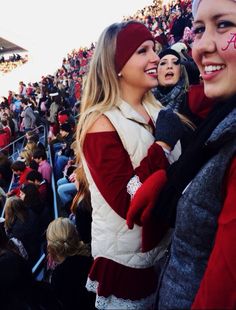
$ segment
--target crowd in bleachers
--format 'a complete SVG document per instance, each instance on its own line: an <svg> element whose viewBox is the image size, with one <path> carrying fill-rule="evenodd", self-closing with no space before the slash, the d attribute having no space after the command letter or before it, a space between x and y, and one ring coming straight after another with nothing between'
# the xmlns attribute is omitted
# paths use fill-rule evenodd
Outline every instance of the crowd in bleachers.
<svg viewBox="0 0 236 310"><path fill-rule="evenodd" d="M75 135L76 125L80 110L80 103L83 87L96 43L92 43L90 47L71 51L62 61L61 67L52 75L42 76L41 80L26 85L23 80L19 82L19 88L17 94L9 90L8 96L2 98L0 106L0 149L4 149L0 152L0 185L3 190L0 194L2 209L5 202L5 221L1 233L0 241L2 248L0 252L0 267L5 254L5 260L13 259L17 251L28 260L32 268L43 250L47 256L45 279L51 283L55 293L54 308L47 309L61 309L63 303L65 309L72 309L75 305L84 309L94 308L94 298L93 294L88 295L84 290L86 279L92 260L90 251L91 233L91 209L89 193L83 191L83 185L80 181L80 164L76 158L76 139ZM183 60L191 56L191 46L193 39L192 28L191 0L173 0L170 4L165 6L159 12L155 4L146 7L131 16L124 17L124 20L135 19L145 23L154 36L156 41L163 48L170 47L177 43L182 43L176 46L178 51L183 53ZM53 175L55 179L58 203L60 208L60 215L67 219L53 222L51 181ZM12 148L8 145L20 136L25 136L23 146L18 155L17 159L12 161L8 159L12 154ZM0 71L7 72L11 71L14 66L23 64L26 60L0 61ZM22 265L22 272L19 276L29 275L24 287L28 290L33 281L26 266L20 259L18 263ZM44 145L39 141L40 131L34 129L41 125L45 126L48 131L47 140ZM22 302L22 296L14 290L12 294ZM48 147L52 156L52 167L48 161ZM13 181L9 192L7 187L13 177ZM49 292L51 288L41 288L40 293L44 290ZM8 238L14 244L9 246ZM50 298L44 303L50 305ZM79 302L78 291L82 296ZM33 304L35 300L26 300ZM58 306L55 300L60 300Z"/></svg>
<svg viewBox="0 0 236 310"><path fill-rule="evenodd" d="M12 55L11 55L6 59L3 54L0 58L0 74L3 75L9 73L16 68L21 66L27 63L28 61L28 56L27 54L23 56L22 56L18 54L14 54Z"/></svg>

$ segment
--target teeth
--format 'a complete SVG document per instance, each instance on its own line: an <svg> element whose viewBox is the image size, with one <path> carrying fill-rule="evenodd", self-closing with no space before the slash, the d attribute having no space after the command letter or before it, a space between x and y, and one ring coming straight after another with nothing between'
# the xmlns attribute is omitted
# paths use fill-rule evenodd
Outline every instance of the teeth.
<svg viewBox="0 0 236 310"><path fill-rule="evenodd" d="M210 66L205 66L204 72L205 71L207 73L212 73L210 72L218 71L224 68L226 66L224 65L208 65Z"/></svg>
<svg viewBox="0 0 236 310"><path fill-rule="evenodd" d="M147 70L146 73L151 74L156 74L157 70L156 72L156 69L149 69L151 70Z"/></svg>

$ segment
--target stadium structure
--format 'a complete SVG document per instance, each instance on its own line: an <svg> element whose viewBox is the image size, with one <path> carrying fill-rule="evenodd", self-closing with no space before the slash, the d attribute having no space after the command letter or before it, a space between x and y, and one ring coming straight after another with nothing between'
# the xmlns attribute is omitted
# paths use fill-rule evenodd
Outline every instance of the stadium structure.
<svg viewBox="0 0 236 310"><path fill-rule="evenodd" d="M27 52L27 50L20 46L7 40L2 37L0 37L0 56L3 55L12 53L16 53Z"/></svg>

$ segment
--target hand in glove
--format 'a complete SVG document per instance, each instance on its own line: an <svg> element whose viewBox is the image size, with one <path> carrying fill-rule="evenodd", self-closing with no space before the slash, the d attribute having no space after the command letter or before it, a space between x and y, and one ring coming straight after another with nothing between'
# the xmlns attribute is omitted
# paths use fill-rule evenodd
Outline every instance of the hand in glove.
<svg viewBox="0 0 236 310"><path fill-rule="evenodd" d="M127 226L128 224L129 229L132 229L135 223L141 226L150 218L156 200L158 196L165 184L167 180L167 178L165 170L158 170L148 177L137 191L131 201L129 209L127 215L126 220Z"/></svg>
<svg viewBox="0 0 236 310"><path fill-rule="evenodd" d="M156 121L155 138L156 141L161 141L165 143L172 149L173 149L178 140L182 137L184 130L184 126L180 119L178 115L172 111L173 110L169 108L167 109L162 109L159 113Z"/></svg>

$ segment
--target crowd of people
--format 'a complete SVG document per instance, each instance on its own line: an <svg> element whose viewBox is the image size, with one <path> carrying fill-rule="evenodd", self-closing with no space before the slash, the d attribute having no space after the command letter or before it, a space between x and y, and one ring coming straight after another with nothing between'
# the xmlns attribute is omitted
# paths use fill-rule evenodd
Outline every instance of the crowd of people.
<svg viewBox="0 0 236 310"><path fill-rule="evenodd" d="M3 56L5 55L1 55L0 60L0 75L4 75L11 72L13 70L27 63L28 61L28 56L27 54L23 56L22 56L18 54L15 54L11 55L7 58Z"/></svg>
<svg viewBox="0 0 236 310"><path fill-rule="evenodd" d="M235 182L236 178L235 159L235 99L236 89L233 82L235 59L236 3L232 0L223 0L215 5L213 0L174 0L160 10L153 4L104 29L97 42L90 47L72 51L62 61L62 66L52 75L43 76L41 80L27 85L21 80L17 94L10 91L7 97L3 97L0 107L0 200L4 215L0 220L0 292L2 303L6 309L19 309L23 307L56 309L235 309L236 302L234 257L236 252L233 241L235 230ZM44 273L41 281L34 279L31 270L41 253L45 253ZM13 153L10 143L21 136L25 138L17 159L9 160ZM53 208L52 182L55 182L59 209L59 218L54 219ZM39 125L43 125L48 133L45 143L41 143ZM53 165L47 160L50 152Z"/></svg>

